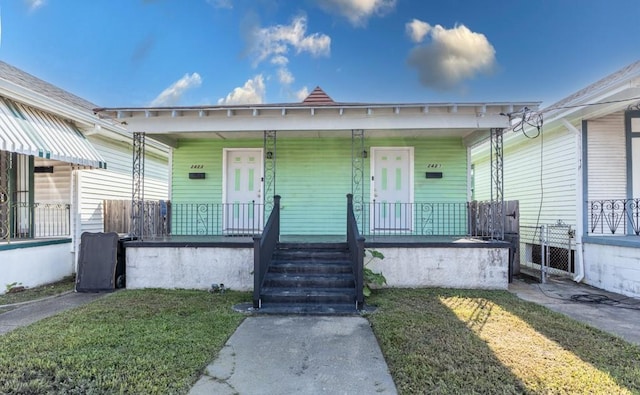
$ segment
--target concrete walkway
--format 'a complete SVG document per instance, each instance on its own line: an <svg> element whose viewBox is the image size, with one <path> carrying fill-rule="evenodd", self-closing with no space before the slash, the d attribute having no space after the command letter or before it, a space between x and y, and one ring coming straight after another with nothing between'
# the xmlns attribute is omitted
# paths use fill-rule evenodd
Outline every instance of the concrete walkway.
<svg viewBox="0 0 640 395"><path fill-rule="evenodd" d="M640 300L609 292L583 284L578 284L567 278L551 277L545 284L533 283L515 278L513 283L509 285L509 291L515 294L522 299L536 303L594 327L622 338L631 343L640 344Z"/></svg>
<svg viewBox="0 0 640 395"><path fill-rule="evenodd" d="M214 362L207 367L205 373L188 394L194 395L221 394L397 394L396 389L380 349L367 320L361 317L283 316L257 316L247 318L230 338Z"/></svg>
<svg viewBox="0 0 640 395"><path fill-rule="evenodd" d="M13 310L0 314L0 335L11 331L19 327L25 326L67 310L83 305L105 295L104 293L80 293L70 292L57 297L47 298L31 303L22 305Z"/></svg>

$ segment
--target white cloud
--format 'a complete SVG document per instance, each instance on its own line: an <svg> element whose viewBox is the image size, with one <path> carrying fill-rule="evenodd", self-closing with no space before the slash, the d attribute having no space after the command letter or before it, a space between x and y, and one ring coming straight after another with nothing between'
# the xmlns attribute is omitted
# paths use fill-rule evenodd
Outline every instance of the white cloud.
<svg viewBox="0 0 640 395"><path fill-rule="evenodd" d="M447 90L455 87L464 80L469 79L480 73L490 73L496 66L495 49L483 34L473 32L463 25L458 25L451 29L446 29L439 25L436 25L427 31L430 41L422 45L414 47L411 51L408 58L408 64L417 69L420 81L423 85L440 90Z"/></svg>
<svg viewBox="0 0 640 395"><path fill-rule="evenodd" d="M225 9L233 9L233 5L231 0L206 0L206 2L216 8Z"/></svg>
<svg viewBox="0 0 640 395"><path fill-rule="evenodd" d="M295 93L296 98L301 102L308 97L309 93L309 91L307 87L305 85L304 87L297 91Z"/></svg>
<svg viewBox="0 0 640 395"><path fill-rule="evenodd" d="M432 27L428 23L421 21L417 19L413 19L413 20L405 24L407 34L409 35L413 42L417 43L421 42L431 29Z"/></svg>
<svg viewBox="0 0 640 395"><path fill-rule="evenodd" d="M295 79L293 75L287 68L283 67L282 67L278 69L278 79L282 85L289 85L293 83Z"/></svg>
<svg viewBox="0 0 640 395"><path fill-rule="evenodd" d="M34 11L40 8L45 5L46 1L44 0L24 0L27 5L29 9L29 11Z"/></svg>
<svg viewBox="0 0 640 395"><path fill-rule="evenodd" d="M271 63L277 65L283 66L287 65L289 61L287 57L280 55L278 55L271 58Z"/></svg>
<svg viewBox="0 0 640 395"><path fill-rule="evenodd" d="M185 92L190 89L201 85L202 79L198 73L194 73L190 75L187 73L181 78L166 89L149 104L153 107L158 106L170 106L178 103Z"/></svg>
<svg viewBox="0 0 640 395"><path fill-rule="evenodd" d="M241 87L237 87L224 98L218 100L218 105L245 104L259 104L263 103L266 90L263 76L260 74L251 79L250 79Z"/></svg>
<svg viewBox="0 0 640 395"><path fill-rule="evenodd" d="M315 33L308 35L306 34L307 26L307 21L306 16L299 16L294 19L290 25L279 25L268 27L254 29L251 35L251 52L255 55L254 66L269 58L273 59L277 62L282 62L291 48L298 54L306 52L314 56L328 56L330 53L331 38L325 34Z"/></svg>
<svg viewBox="0 0 640 395"><path fill-rule="evenodd" d="M317 0L317 4L322 8L329 12L334 13L347 18L353 26L365 26L369 18L375 15L379 16L383 16L394 10L396 5L397 0Z"/></svg>

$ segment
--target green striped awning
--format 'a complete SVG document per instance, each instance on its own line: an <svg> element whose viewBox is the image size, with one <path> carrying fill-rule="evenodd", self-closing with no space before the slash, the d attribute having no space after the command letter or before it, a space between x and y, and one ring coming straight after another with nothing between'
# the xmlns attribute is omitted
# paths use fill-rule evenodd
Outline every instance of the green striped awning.
<svg viewBox="0 0 640 395"><path fill-rule="evenodd" d="M90 166L98 168L106 168L106 163L94 147L74 125L58 117L42 111L5 98L0 98L0 150L35 156L48 159L53 159L75 164Z"/></svg>

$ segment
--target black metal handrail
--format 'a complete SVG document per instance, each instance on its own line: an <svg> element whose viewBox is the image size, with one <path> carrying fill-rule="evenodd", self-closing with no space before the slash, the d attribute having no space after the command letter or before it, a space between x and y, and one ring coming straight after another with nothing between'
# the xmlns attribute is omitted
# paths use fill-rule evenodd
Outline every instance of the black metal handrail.
<svg viewBox="0 0 640 395"><path fill-rule="evenodd" d="M350 254L352 267L354 272L356 297L355 299L356 307L359 311L364 306L364 292L363 288L364 274L364 246L365 238L360 235L353 207L353 195L348 193L347 198L347 243Z"/></svg>
<svg viewBox="0 0 640 395"><path fill-rule="evenodd" d="M634 198L632 199L617 199L595 200L588 202L590 223L589 224L590 233L595 234L631 234L640 235L640 198Z"/></svg>
<svg viewBox="0 0 640 395"><path fill-rule="evenodd" d="M257 309L261 307L260 295L265 276L272 261L272 257L279 240L280 230L280 195L274 196L273 209L261 235L254 237L254 279L253 302L253 307Z"/></svg>

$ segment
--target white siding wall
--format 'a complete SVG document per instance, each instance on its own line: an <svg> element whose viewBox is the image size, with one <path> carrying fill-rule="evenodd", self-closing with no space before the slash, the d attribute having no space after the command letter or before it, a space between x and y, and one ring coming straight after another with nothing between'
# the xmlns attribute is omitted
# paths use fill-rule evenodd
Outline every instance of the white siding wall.
<svg viewBox="0 0 640 395"><path fill-rule="evenodd" d="M48 160L40 158L35 158L34 162L34 166L53 166L55 172L51 173L34 173L34 199L36 203L44 203L67 204L71 202L71 179L72 165L68 163L52 160Z"/></svg>
<svg viewBox="0 0 640 395"><path fill-rule="evenodd" d="M122 142L93 137L89 138L91 142L107 163L107 170L113 172L127 175L131 175L133 158L132 155L132 145ZM145 179L150 180L148 179L166 182L169 173L168 164L168 159L153 155L147 151L145 158Z"/></svg>
<svg viewBox="0 0 640 395"><path fill-rule="evenodd" d="M534 139L521 140L518 144L505 144L504 155L504 200L518 200L520 204L520 225L528 225L556 223L560 219L568 224L576 225L576 174L578 163L577 138L574 132L563 128L548 133ZM472 158L475 168L475 200L489 200L491 196L491 179L490 164L488 155L489 145L487 144L472 150ZM542 199L542 207L539 206Z"/></svg>
<svg viewBox="0 0 640 395"><path fill-rule="evenodd" d="M85 170L77 172L78 197L79 204L74 214L76 226L75 241L76 247L79 246L81 233L86 232L103 232L103 200L131 200L131 177L103 170L95 170ZM166 200L168 195L168 188L166 184L155 180L145 179L144 199L149 200Z"/></svg>
<svg viewBox="0 0 640 395"><path fill-rule="evenodd" d="M626 199L626 149L624 119L624 113L616 113L594 120L588 121L587 134L588 152L587 156L588 176L588 200L607 199Z"/></svg>
<svg viewBox="0 0 640 395"><path fill-rule="evenodd" d="M77 193L75 197L76 203L72 218L75 225L74 240L74 251L79 252L80 235L84 232L100 232L104 231L103 222L103 200L131 200L132 186L132 147L122 142L110 142L105 140L93 138L91 141L107 163L107 170L101 169L81 170L76 172L75 179ZM168 200L168 159L154 156L146 156L145 160L144 199L149 200Z"/></svg>

